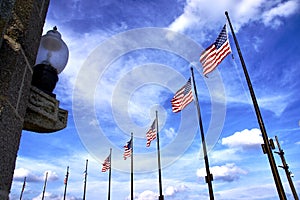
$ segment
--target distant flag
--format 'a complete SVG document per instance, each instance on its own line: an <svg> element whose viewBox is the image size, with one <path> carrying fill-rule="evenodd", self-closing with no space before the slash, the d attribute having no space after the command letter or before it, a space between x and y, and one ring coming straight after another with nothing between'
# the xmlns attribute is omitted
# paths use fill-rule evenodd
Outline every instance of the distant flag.
<svg viewBox="0 0 300 200"><path fill-rule="evenodd" d="M132 139L130 139L124 147L124 154L123 155L125 161L127 158L128 157L130 157L132 152Z"/></svg>
<svg viewBox="0 0 300 200"><path fill-rule="evenodd" d="M202 52L200 57L200 61L203 67L203 74L205 75L213 71L222 61L227 55L231 53L231 49L230 46L226 29L226 24L225 24L221 32L217 38L215 42Z"/></svg>
<svg viewBox="0 0 300 200"><path fill-rule="evenodd" d="M152 124L150 128L146 134L147 140L146 146L149 147L151 143L151 141L155 140L157 136L156 127L156 119L155 119Z"/></svg>
<svg viewBox="0 0 300 200"><path fill-rule="evenodd" d="M179 112L185 108L189 103L193 101L193 94L191 88L191 78L189 78L189 79L185 85L175 93L175 94L171 101L172 105L172 111L175 113Z"/></svg>
<svg viewBox="0 0 300 200"><path fill-rule="evenodd" d="M111 160L109 159L111 159L110 156L110 154L104 161L104 163L102 165L102 172L105 172L110 169Z"/></svg>

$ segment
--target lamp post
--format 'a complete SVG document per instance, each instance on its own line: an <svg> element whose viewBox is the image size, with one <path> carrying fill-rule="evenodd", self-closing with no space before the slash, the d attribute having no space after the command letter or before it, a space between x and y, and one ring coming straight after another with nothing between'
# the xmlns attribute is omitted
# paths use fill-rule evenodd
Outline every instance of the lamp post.
<svg viewBox="0 0 300 200"><path fill-rule="evenodd" d="M56 25L53 29L48 31L47 34L42 36L41 39L36 60L36 64L33 69L32 84L47 94L55 98L57 96L52 93L55 87L58 80L58 74L62 72L66 65L68 60L69 52L68 48L64 41L61 38L61 34L57 30Z"/></svg>
<svg viewBox="0 0 300 200"><path fill-rule="evenodd" d="M23 128L25 130L41 133L50 133L66 128L68 112L65 110L59 108L59 102L56 98L56 94L52 94L58 80L58 74L62 72L68 62L69 52L68 47L62 39L60 34L57 30L56 25L53 30L49 30L46 34L42 36L39 47L36 59L36 63L33 69L29 102L26 112Z"/></svg>

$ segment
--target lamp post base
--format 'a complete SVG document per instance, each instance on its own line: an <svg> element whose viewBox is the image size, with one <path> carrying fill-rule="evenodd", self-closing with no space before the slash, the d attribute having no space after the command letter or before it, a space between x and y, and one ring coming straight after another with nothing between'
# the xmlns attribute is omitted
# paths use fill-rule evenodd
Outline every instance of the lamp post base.
<svg viewBox="0 0 300 200"><path fill-rule="evenodd" d="M52 97L46 94L42 91L37 88L32 86L30 91L30 95L25 117L24 116L23 130L31 131L39 133L51 133L63 129L67 126L68 111L63 109L59 108L59 101Z"/></svg>

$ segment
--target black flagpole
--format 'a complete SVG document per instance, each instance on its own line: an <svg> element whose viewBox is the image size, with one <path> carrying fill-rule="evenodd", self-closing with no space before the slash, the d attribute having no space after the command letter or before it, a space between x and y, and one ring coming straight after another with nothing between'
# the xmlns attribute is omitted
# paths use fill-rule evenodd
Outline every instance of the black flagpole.
<svg viewBox="0 0 300 200"><path fill-rule="evenodd" d="M207 152L205 139L204 132L201 115L199 101L198 103L198 98L196 86L194 78L193 68L191 67L192 78L193 82L196 103L198 116L199 120L199 124L201 136L202 142L203 151L205 164L206 172L205 180L208 185L210 200L214 200L213 188L212 187L213 175L210 173L209 164Z"/></svg>
<svg viewBox="0 0 300 200"><path fill-rule="evenodd" d="M133 134L131 131L131 200L133 200L134 195L133 194Z"/></svg>
<svg viewBox="0 0 300 200"><path fill-rule="evenodd" d="M159 200L164 200L164 197L162 193L162 185L161 170L160 152L159 137L158 119L158 113L156 110L156 125L157 141L157 145L158 161L158 165L159 181Z"/></svg>
<svg viewBox="0 0 300 200"><path fill-rule="evenodd" d="M20 196L20 200L22 199L23 193L25 188L26 182L26 177L24 177L23 185L22 188Z"/></svg>
<svg viewBox="0 0 300 200"><path fill-rule="evenodd" d="M271 148L267 134L263 121L257 101L255 95L250 79L244 60L241 51L236 37L227 11L226 10L225 14L228 20L234 40L242 66L244 73L248 86L253 103L255 110L255 111L262 135L264 143L262 145L264 153L266 153L267 154L270 165L275 183L277 188L278 194L281 200L286 200L286 197L282 183L278 172L273 154Z"/></svg>
<svg viewBox="0 0 300 200"><path fill-rule="evenodd" d="M111 159L112 153L112 148L110 148L110 152L109 159L110 163L109 174L109 180L108 195L108 200L110 200L110 196L111 182L111 169L112 163Z"/></svg>
<svg viewBox="0 0 300 200"><path fill-rule="evenodd" d="M65 184L64 193L63 200L67 199L66 198L67 185L68 181L69 171L69 166L67 166L67 171L65 179Z"/></svg>
<svg viewBox="0 0 300 200"><path fill-rule="evenodd" d="M88 158L86 161L85 175L84 180L84 185L83 200L87 199L86 198L86 190L87 178L87 174L88 162Z"/></svg>
<svg viewBox="0 0 300 200"><path fill-rule="evenodd" d="M277 136L275 136L275 137L279 151L279 152L274 151L276 152L274 153L277 153L280 157L282 161L283 166L278 166L284 169L292 192L295 200L299 200L297 193L292 180L291 173L289 170L289 168L288 164L287 164L284 156L284 152L280 145L279 141L278 140Z"/></svg>
<svg viewBox="0 0 300 200"><path fill-rule="evenodd" d="M47 181L48 173L47 171L46 174L44 184L42 195L42 200L44 200L44 196L46 188Z"/></svg>

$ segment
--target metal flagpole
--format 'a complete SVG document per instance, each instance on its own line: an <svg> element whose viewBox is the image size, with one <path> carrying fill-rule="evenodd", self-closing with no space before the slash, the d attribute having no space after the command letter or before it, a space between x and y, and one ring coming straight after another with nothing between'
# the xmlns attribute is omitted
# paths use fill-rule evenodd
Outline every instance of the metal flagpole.
<svg viewBox="0 0 300 200"><path fill-rule="evenodd" d="M67 185L68 181L69 171L69 166L67 166L67 171L66 176L64 182L65 185L64 192L63 200L67 199L66 198Z"/></svg>
<svg viewBox="0 0 300 200"><path fill-rule="evenodd" d="M158 111L156 111L156 125L157 141L157 147L158 161L158 165L159 181L159 200L164 200L164 197L162 193L162 185L161 170L160 152L159 137L158 119Z"/></svg>
<svg viewBox="0 0 300 200"><path fill-rule="evenodd" d="M278 166L284 169L290 186L292 192L295 200L299 200L297 193L292 180L291 176L291 172L289 171L289 167L287 163L286 162L284 155L284 153L283 148L282 150L279 142L277 136L275 136L275 137L279 151L279 152L274 151L276 152L274 153L277 153L280 157L282 161L283 166Z"/></svg>
<svg viewBox="0 0 300 200"><path fill-rule="evenodd" d="M26 177L24 177L23 185L22 188L20 196L20 200L22 199L23 193L25 188L26 182Z"/></svg>
<svg viewBox="0 0 300 200"><path fill-rule="evenodd" d="M194 74L192 66L191 68L192 78L193 82L196 104L198 116L199 122L200 131L202 142L203 151L205 164L206 172L205 180L208 185L210 200L214 200L213 188L212 187L213 175L210 173L209 164L207 152L205 139L204 132L201 115L199 101L198 103L198 98L196 86L194 78Z"/></svg>
<svg viewBox="0 0 300 200"><path fill-rule="evenodd" d="M110 161L109 175L109 180L108 195L108 200L110 200L110 195L111 181L111 169L112 163L111 165L112 161L111 163L112 148L110 148L109 163Z"/></svg>
<svg viewBox="0 0 300 200"><path fill-rule="evenodd" d="M47 171L46 173L46 177L45 178L43 190L42 195L42 200L44 200L44 196L46 188L47 181L48 173Z"/></svg>
<svg viewBox="0 0 300 200"><path fill-rule="evenodd" d="M131 131L131 200L133 200L134 195L133 194L133 134Z"/></svg>
<svg viewBox="0 0 300 200"><path fill-rule="evenodd" d="M87 176L88 161L88 158L86 161L85 175L84 180L84 187L83 200L87 199L86 198L86 190Z"/></svg>
<svg viewBox="0 0 300 200"><path fill-rule="evenodd" d="M278 194L281 200L286 200L286 197L278 171L276 166L274 157L271 148L267 134L263 121L257 101L255 95L250 79L244 60L241 51L231 23L229 17L228 13L226 10L225 14L228 20L234 40L238 53L242 66L244 73L248 86L253 103L255 110L255 111L262 135L264 143L262 146L264 153L266 153L270 164L273 176L277 188Z"/></svg>

